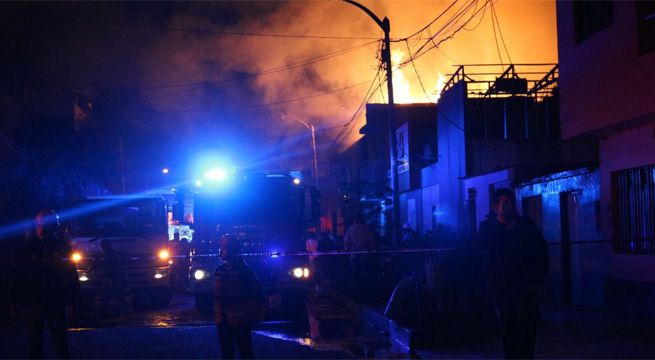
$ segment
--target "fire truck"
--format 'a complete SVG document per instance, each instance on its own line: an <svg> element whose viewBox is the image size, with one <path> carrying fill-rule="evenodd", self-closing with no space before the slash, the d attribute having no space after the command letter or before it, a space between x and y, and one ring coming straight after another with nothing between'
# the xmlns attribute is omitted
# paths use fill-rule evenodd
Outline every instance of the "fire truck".
<svg viewBox="0 0 655 360"><path fill-rule="evenodd" d="M77 264L77 271L83 299L92 302L95 297L101 293L108 280L104 268L104 252L101 246L102 242L110 243L118 257L117 270L122 276L122 288L127 296L132 296L134 307L166 307L170 302L173 294L169 280L169 271L172 261L168 247L167 203L161 195L110 195L81 198L74 204L71 227L71 244L74 252L73 259Z"/></svg>
<svg viewBox="0 0 655 360"><path fill-rule="evenodd" d="M263 286L268 302L269 314L277 312L298 299L299 292L306 287L312 277L306 256L296 254L305 251L305 241L308 229L316 226L319 214L319 193L315 188L304 184L298 179L286 174L257 173L236 175L229 181L221 177L216 185L207 181L196 193L193 203L194 237L190 271L190 291L194 296L199 312L210 312L213 302L212 289L214 269L220 262L217 242L223 234L235 234L242 242L241 252L247 264L253 268Z"/></svg>

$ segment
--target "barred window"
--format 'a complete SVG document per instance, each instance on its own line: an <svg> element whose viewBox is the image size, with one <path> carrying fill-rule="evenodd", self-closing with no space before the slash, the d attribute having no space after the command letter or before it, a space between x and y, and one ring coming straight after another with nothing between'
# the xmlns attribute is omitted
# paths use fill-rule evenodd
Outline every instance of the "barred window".
<svg viewBox="0 0 655 360"><path fill-rule="evenodd" d="M648 255L655 255L655 165L641 167L612 172L612 194L614 246L614 253L621 254Z"/></svg>

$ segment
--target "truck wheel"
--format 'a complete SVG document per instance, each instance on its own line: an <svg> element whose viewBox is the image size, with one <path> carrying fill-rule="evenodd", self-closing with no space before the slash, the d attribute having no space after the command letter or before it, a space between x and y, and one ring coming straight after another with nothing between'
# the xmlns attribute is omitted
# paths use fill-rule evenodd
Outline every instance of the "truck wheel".
<svg viewBox="0 0 655 360"><path fill-rule="evenodd" d="M205 292L199 293L194 294L195 300L195 304L197 309L200 314L205 314L209 315L213 314L213 293L209 292Z"/></svg>
<svg viewBox="0 0 655 360"><path fill-rule="evenodd" d="M168 307L173 297L173 293L172 289L167 288L163 289L154 290L150 291L148 295L149 300L151 308L163 308Z"/></svg>

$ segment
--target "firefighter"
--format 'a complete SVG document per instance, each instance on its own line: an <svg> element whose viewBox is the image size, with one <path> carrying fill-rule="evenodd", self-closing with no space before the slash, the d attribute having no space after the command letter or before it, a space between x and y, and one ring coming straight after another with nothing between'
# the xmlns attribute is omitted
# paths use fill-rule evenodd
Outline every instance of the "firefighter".
<svg viewBox="0 0 655 360"><path fill-rule="evenodd" d="M57 357L62 358L70 358L67 334L67 316L71 318L76 316L79 303L79 284L74 263L72 259L72 248L59 236L59 220L55 212L51 210L43 210L38 213L35 219L36 231L36 237L30 241L21 257L15 287L16 303L26 306L28 318L27 322L30 341L29 354L30 358L43 358L43 334L46 325L52 336Z"/></svg>
<svg viewBox="0 0 655 360"><path fill-rule="evenodd" d="M222 355L224 359L234 358L235 342L241 358L254 358L252 346L251 328L254 321L263 319L265 312L265 301L262 287L254 272L239 255L241 245L239 239L232 235L223 235L219 241L219 253L223 263L216 267L214 278L214 314Z"/></svg>

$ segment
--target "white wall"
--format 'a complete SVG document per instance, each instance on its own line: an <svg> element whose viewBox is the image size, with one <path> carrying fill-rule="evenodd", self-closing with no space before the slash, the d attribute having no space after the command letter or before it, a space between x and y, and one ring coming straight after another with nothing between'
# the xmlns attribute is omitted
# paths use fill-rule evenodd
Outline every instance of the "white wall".
<svg viewBox="0 0 655 360"><path fill-rule="evenodd" d="M511 180L513 176L513 172L512 169L506 169L472 178L465 179L463 183L464 193L467 193L469 188L475 188L476 194L475 201L476 199L476 227L479 227L480 222L484 221L490 209L489 185L507 182Z"/></svg>
<svg viewBox="0 0 655 360"><path fill-rule="evenodd" d="M611 185L611 173L615 171L655 164L655 124L645 126L620 132L601 140L599 145L600 159L601 193L601 217L602 235L605 240L612 241L612 224L611 201L612 192ZM655 256L637 255L611 255L609 274L611 278L655 283ZM654 115L652 121L655 122Z"/></svg>

